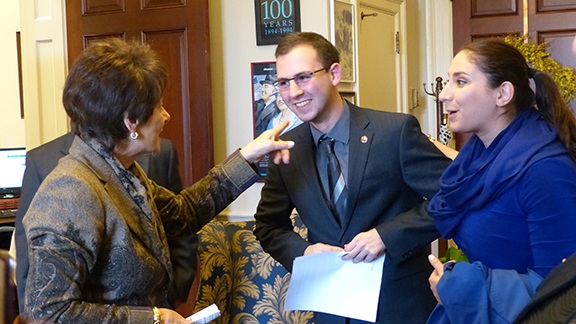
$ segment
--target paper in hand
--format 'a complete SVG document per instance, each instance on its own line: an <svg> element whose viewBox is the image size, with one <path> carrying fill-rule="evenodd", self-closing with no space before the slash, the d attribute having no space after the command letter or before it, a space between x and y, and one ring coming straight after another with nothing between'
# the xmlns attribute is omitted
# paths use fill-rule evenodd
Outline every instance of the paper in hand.
<svg viewBox="0 0 576 324"><path fill-rule="evenodd" d="M218 308L215 304L213 304L194 314L187 318L187 320L194 324L205 324L219 317L220 316L220 312Z"/></svg>
<svg viewBox="0 0 576 324"><path fill-rule="evenodd" d="M322 312L366 321L375 322L376 318L385 255L370 263L361 262L356 264L349 260L340 259L345 252L326 252L296 258L294 262L291 280L285 299L285 310L301 310Z"/></svg>

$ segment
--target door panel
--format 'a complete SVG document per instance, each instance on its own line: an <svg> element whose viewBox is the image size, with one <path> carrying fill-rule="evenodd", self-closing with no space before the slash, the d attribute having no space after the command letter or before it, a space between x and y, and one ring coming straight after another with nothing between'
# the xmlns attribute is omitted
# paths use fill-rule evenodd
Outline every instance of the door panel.
<svg viewBox="0 0 576 324"><path fill-rule="evenodd" d="M522 33L523 25L522 10L517 4L516 0L512 1L490 0L491 1L479 0L462 0L458 1L453 1L453 49L455 54L466 44L475 38L494 37L498 37L513 32Z"/></svg>
<svg viewBox="0 0 576 324"><path fill-rule="evenodd" d="M402 112L400 93L401 81L399 69L399 56L396 52L395 34L397 30L396 26L399 12L391 10L384 10L371 6L367 6L360 4L357 15L358 27L358 50L360 54L358 58L360 103L363 107L394 112ZM361 19L361 13L377 13L377 16L369 16Z"/></svg>
<svg viewBox="0 0 576 324"><path fill-rule="evenodd" d="M576 10L576 2L569 0L537 0L536 7L537 12L557 11L570 10Z"/></svg>
<svg viewBox="0 0 576 324"><path fill-rule="evenodd" d="M162 136L173 141L178 152L180 163L180 171L185 187L202 178L214 164L213 151L211 92L208 9L208 0L68 0L66 4L67 20L69 64L92 42L107 37L119 37L129 41L136 41L150 44L167 66L169 71L169 82L164 99L164 106L171 116L171 120L164 129Z"/></svg>
<svg viewBox="0 0 576 324"><path fill-rule="evenodd" d="M474 17L490 16L497 15L518 15L517 7L517 0L472 0L471 7L471 16Z"/></svg>

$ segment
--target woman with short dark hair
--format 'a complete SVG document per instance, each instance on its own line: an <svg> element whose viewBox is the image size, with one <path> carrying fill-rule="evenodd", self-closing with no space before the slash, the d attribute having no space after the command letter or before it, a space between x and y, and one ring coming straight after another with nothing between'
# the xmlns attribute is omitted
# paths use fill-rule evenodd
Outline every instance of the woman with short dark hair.
<svg viewBox="0 0 576 324"><path fill-rule="evenodd" d="M173 273L166 239L197 231L259 178L254 164L270 153L276 163L289 163L289 150L295 143L277 140L286 123L266 132L243 148L236 151L196 184L176 194L150 181L135 160L139 155L156 153L160 148L160 134L170 117L161 103L167 80L166 69L149 46L126 43L118 39L110 39L91 47L81 54L72 68L65 84L63 101L76 135L68 156L64 157L41 185L23 221L28 241L30 265L26 286L24 318L31 321L65 323L188 323L180 315L168 308L167 291Z"/></svg>

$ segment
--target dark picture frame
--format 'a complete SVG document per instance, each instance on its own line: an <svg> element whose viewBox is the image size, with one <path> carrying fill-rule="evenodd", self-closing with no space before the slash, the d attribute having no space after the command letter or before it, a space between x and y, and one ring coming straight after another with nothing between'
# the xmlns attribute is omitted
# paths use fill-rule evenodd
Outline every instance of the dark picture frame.
<svg viewBox="0 0 576 324"><path fill-rule="evenodd" d="M340 63L342 70L341 82L355 82L356 78L355 63L355 43L354 34L355 23L354 4L340 0L331 0L331 38L334 45L338 50L340 54Z"/></svg>
<svg viewBox="0 0 576 324"><path fill-rule="evenodd" d="M342 98L347 100L351 103L355 105L356 105L356 95L354 91L339 91L339 95L340 94Z"/></svg>
<svg viewBox="0 0 576 324"><path fill-rule="evenodd" d="M300 4L300 0L255 0L255 12L256 34L257 46L277 44L282 37L289 33L301 31Z"/></svg>

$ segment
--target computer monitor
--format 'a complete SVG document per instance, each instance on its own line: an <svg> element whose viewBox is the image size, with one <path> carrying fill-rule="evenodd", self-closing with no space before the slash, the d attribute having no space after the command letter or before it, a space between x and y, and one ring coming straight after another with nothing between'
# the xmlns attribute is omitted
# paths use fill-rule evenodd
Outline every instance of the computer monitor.
<svg viewBox="0 0 576 324"><path fill-rule="evenodd" d="M0 198L14 198L20 196L20 190L22 186L23 177L26 165L26 148L0 148Z"/></svg>

